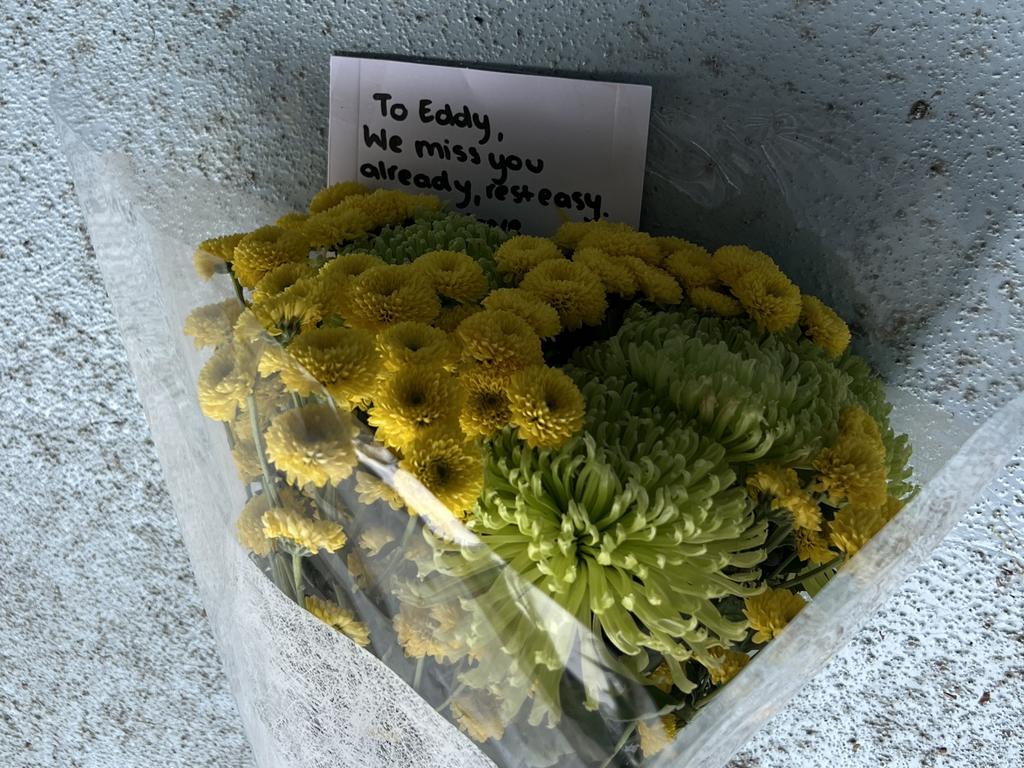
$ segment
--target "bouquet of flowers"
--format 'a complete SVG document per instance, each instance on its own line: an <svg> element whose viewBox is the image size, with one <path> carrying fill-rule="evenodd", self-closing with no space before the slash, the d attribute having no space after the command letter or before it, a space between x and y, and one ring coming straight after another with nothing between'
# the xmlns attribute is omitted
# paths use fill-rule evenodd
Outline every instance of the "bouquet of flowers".
<svg viewBox="0 0 1024 768"><path fill-rule="evenodd" d="M276 586L296 603L376 656L501 766L638 765L661 750L911 498L908 440L889 426L890 405L867 363L849 350L850 329L832 309L794 284L768 255L738 244L713 251L676 237L655 237L618 223L567 221L548 238L509 233L446 209L437 198L345 183L319 191L307 208L257 229L201 242L194 267L203 279L231 280L236 298L198 308L185 320L185 333L211 352L198 380L198 397L205 416L223 423L247 499L236 520L237 539Z"/></svg>

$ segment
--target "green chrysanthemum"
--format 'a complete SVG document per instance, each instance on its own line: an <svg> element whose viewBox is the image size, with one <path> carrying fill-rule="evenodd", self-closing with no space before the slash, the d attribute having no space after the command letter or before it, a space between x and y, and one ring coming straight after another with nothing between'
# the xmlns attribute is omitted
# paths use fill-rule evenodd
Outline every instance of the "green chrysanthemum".
<svg viewBox="0 0 1024 768"><path fill-rule="evenodd" d="M375 236L367 237L357 241L346 250L367 251L392 264L399 264L413 261L423 254L438 250L448 250L465 252L475 259L485 271L492 285L497 285L496 270L492 253L510 236L498 228L490 226L470 216L453 213L445 214L430 214L421 216L409 225L385 227Z"/></svg>
<svg viewBox="0 0 1024 768"><path fill-rule="evenodd" d="M584 390L588 397L588 431L557 450L529 449L507 432L492 442L483 494L467 525L492 552L563 610L537 612L509 600L510 578L498 575L473 603L476 613L471 630L474 648L498 647L537 682L534 694L547 699L543 706L557 717L557 682L575 652L592 660L608 655L598 647L602 636L623 656L641 660L649 650L665 655L677 686L684 690L693 688L681 665L690 658L707 656L711 647L737 642L745 636L746 624L723 617L716 602L723 597L753 595L767 527L756 521L743 489L736 487L721 446L696 434L676 417L639 404L632 388L621 394L593 382ZM438 566L447 575L470 581L495 568L492 562L475 550L445 550L441 544ZM596 702L604 674L583 664L582 678L590 706ZM488 684L483 664L466 677L470 685Z"/></svg>
<svg viewBox="0 0 1024 768"><path fill-rule="evenodd" d="M853 401L849 376L838 370L825 353L811 342L767 334L744 321L701 316L697 311L655 313L634 312L614 337L579 354L567 371L581 383L598 376L609 388L623 388L635 381L642 401L694 420L700 433L724 445L729 463L769 460L786 466L808 457L834 437L841 409Z"/></svg>

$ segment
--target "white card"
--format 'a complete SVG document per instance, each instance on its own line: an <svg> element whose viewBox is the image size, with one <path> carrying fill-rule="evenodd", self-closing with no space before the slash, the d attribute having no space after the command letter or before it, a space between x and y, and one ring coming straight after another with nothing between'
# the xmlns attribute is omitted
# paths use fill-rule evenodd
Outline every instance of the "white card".
<svg viewBox="0 0 1024 768"><path fill-rule="evenodd" d="M502 227L549 236L565 219L619 221L639 225L651 99L651 87L351 57L331 57L328 184L354 179L370 186L433 193L448 201L452 210L471 213Z"/></svg>

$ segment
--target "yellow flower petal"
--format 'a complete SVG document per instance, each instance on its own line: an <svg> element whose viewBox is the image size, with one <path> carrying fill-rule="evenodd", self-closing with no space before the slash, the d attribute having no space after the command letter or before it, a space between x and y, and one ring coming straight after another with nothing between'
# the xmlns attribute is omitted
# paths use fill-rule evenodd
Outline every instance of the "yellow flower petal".
<svg viewBox="0 0 1024 768"><path fill-rule="evenodd" d="M293 482L300 486L308 484L319 486L339 483L350 475L356 463L350 414L338 413L328 405L311 404L277 415L264 435L267 457Z"/></svg>
<svg viewBox="0 0 1024 768"><path fill-rule="evenodd" d="M519 436L532 447L558 447L582 429L585 412L583 396L571 378L562 371L544 366L532 366L516 374L509 382L508 395L513 424L517 425Z"/></svg>
<svg viewBox="0 0 1024 768"><path fill-rule="evenodd" d="M777 269L775 262L766 254L741 245L730 245L719 248L712 257L711 264L713 270L718 279L730 287L734 287L739 278L751 271L756 270L762 271L766 270Z"/></svg>
<svg viewBox="0 0 1024 768"><path fill-rule="evenodd" d="M743 307L734 297L710 287L698 286L688 290L688 297L691 303L699 310L706 313L711 313L723 317L737 317L743 315Z"/></svg>
<svg viewBox="0 0 1024 768"><path fill-rule="evenodd" d="M465 435L442 427L422 431L406 449L400 466L414 476L457 518L464 518L469 509L473 507L483 488L483 462L480 448L466 441Z"/></svg>
<svg viewBox="0 0 1024 768"><path fill-rule="evenodd" d="M558 334L561 329L561 323L557 311L535 295L518 288L505 288L492 291L483 301L484 308L491 310L501 310L511 312L526 321L540 338L551 338Z"/></svg>
<svg viewBox="0 0 1024 768"><path fill-rule="evenodd" d="M453 430L457 428L463 393L456 377L437 365L411 365L403 368L384 379L373 399L373 404L369 411L369 424L376 428L376 437L389 446L401 450L415 440L420 433L431 428L440 426Z"/></svg>
<svg viewBox="0 0 1024 768"><path fill-rule="evenodd" d="M426 253L417 258L413 265L425 278L438 295L457 302L471 302L479 300L487 291L488 285L486 276L480 264L466 253L448 250L439 250Z"/></svg>
<svg viewBox="0 0 1024 768"><path fill-rule="evenodd" d="M353 181L347 181L323 188L314 195L309 204L309 214L316 214L334 207L350 196L366 194L369 190L361 183Z"/></svg>
<svg viewBox="0 0 1024 768"><path fill-rule="evenodd" d="M678 731L678 725L674 715L666 715L650 721L637 721L637 728L641 751L644 757L650 757L662 751L674 741Z"/></svg>
<svg viewBox="0 0 1024 768"><path fill-rule="evenodd" d="M848 326L836 312L815 297L804 294L801 298L802 308L799 322L808 337L816 344L822 347L831 356L836 358L842 355L849 345L851 338L851 334Z"/></svg>
<svg viewBox="0 0 1024 768"><path fill-rule="evenodd" d="M746 312L759 327L771 332L780 332L794 326L799 318L802 305L799 289L780 271L775 266L768 268L754 269L737 278L731 286L734 294Z"/></svg>
<svg viewBox="0 0 1024 768"><path fill-rule="evenodd" d="M756 643L765 643L780 633L805 605L804 599L788 590L769 588L757 596L746 598L744 612L751 626L756 632L752 639Z"/></svg>
<svg viewBox="0 0 1024 768"><path fill-rule="evenodd" d="M542 363L543 359L540 339L528 322L517 315L504 310L487 310L470 315L457 327L456 336L461 346L464 358L474 361L488 368L497 375L505 375L530 365Z"/></svg>
<svg viewBox="0 0 1024 768"><path fill-rule="evenodd" d="M407 321L429 323L437 317L441 308L437 295L426 280L415 270L408 265L386 265L369 268L353 279L345 294L345 305L341 314L354 326L375 331L381 330L392 324Z"/></svg>
<svg viewBox="0 0 1024 768"><path fill-rule="evenodd" d="M544 238L522 235L507 239L494 253L494 258L499 274L510 284L517 285L528 272L541 263L552 260L562 261L566 258L552 241Z"/></svg>
<svg viewBox="0 0 1024 768"><path fill-rule="evenodd" d="M360 646L368 646L370 634L368 627L356 619L352 611L333 602L313 596L306 596L304 603L307 611L328 625L347 636Z"/></svg>
<svg viewBox="0 0 1024 768"><path fill-rule="evenodd" d="M582 264L566 260L550 260L541 263L528 272L519 285L523 290L533 294L557 311L563 328L573 331L585 325L599 325L603 319L607 307L606 292L598 276Z"/></svg>

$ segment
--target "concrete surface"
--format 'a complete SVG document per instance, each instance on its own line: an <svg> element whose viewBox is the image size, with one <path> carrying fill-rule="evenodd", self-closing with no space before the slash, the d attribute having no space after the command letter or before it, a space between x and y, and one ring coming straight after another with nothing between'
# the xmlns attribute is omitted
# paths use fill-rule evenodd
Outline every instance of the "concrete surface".
<svg viewBox="0 0 1024 768"><path fill-rule="evenodd" d="M536 6L481 1L439 14L436 4L414 2L321 9L298 3L277 6L158 1L121 6L5 1L0 4L0 308L0 596L0 766L249 766L251 760L193 584L114 324L48 112L48 94L59 72L81 77L99 110L132 117L118 123L127 138L172 168L202 168L210 177L294 189L298 178L312 191L324 174L327 55L334 50L401 51L589 70L655 73L665 62L656 28L678 23L658 10L672 3L634 7L579 3L548 17ZM1019 766L1024 762L1024 469L1020 456L938 552L834 662L735 759L734 768L797 766ZM925 72L931 53L956 51L959 63L944 71L946 87L978 91L973 119L985 118L984 90L971 80L984 66L987 85L1001 94L1021 66L993 64L1019 41L1021 14L1011 2L938 3L896 14L882 3L856 3L865 13L850 13L851 35L903 34L892 55L911 72ZM935 373L935 397L966 415L983 418L1020 386L1019 314L1011 314L1009 369L966 377L953 365ZM782 15L809 45L842 29L829 2L758 3L752 17L767 26ZM999 291L1021 303L1020 250L988 254ZM266 176L259 161L269 143L294 147L289 176ZM719 36L693 57L712 76L729 58L730 41ZM693 17L721 21L727 0L691 3ZM935 11L950 36L938 48L920 19ZM1019 209L1019 180L997 192ZM987 160L1000 168L992 145Z"/></svg>

